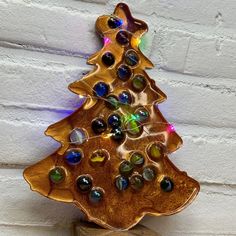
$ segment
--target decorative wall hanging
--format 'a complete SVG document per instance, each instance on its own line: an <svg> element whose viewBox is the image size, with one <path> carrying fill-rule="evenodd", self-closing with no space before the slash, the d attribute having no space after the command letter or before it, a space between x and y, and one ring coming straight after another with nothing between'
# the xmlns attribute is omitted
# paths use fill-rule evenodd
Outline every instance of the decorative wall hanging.
<svg viewBox="0 0 236 236"><path fill-rule="evenodd" d="M106 228L119 230L132 228L147 214L159 216L177 213L193 201L200 189L198 182L191 178L184 172L178 170L169 159L167 155L177 150L182 144L182 140L175 131L174 126L168 123L160 112L158 105L166 99L165 95L155 84L144 70L153 67L152 62L142 54L139 48L139 44L143 35L148 29L147 24L140 20L133 18L127 5L120 2L116 7L113 14L99 17L96 22L96 29L103 38L104 42L103 48L88 59L88 64L95 65L95 69L81 79L69 85L69 89L85 99L83 105L68 117L50 126L45 133L61 143L61 147L55 152L43 160L27 168L24 172L24 176L32 189L51 199L75 204L87 215L88 219Z"/></svg>

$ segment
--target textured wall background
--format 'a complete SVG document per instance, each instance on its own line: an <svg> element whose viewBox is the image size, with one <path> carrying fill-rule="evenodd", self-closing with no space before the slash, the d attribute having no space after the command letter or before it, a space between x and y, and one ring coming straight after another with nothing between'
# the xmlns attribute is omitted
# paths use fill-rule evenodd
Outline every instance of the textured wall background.
<svg viewBox="0 0 236 236"><path fill-rule="evenodd" d="M236 0L127 0L135 17L147 21L151 29L147 36L144 51L157 66L148 72L157 82L158 86L168 95L168 100L161 105L161 110L169 121L174 123L178 132L184 139L184 147L172 155L172 161L180 168L186 171L201 182L202 190L196 201L185 211L175 216L156 218L147 217L141 222L160 232L164 236L195 235L236 235L236 121ZM51 235L69 235L69 224L81 214L74 206L55 202L42 197L36 193L32 193L22 177L23 168L43 158L59 145L51 139L44 136L43 132L49 124L53 123L66 116L77 106L77 96L66 90L69 83L81 77L83 72L90 70L82 56L96 52L101 46L94 28L95 19L100 15L112 12L118 1L106 0L0 0L0 168L0 235Z"/></svg>

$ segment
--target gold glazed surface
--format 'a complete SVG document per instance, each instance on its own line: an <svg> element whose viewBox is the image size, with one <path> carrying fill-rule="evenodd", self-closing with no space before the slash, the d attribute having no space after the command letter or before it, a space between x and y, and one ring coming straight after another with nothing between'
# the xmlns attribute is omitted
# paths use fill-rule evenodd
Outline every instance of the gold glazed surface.
<svg viewBox="0 0 236 236"><path fill-rule="evenodd" d="M84 104L71 115L64 119L50 126L44 133L61 143L61 147L52 154L41 161L27 168L24 172L24 177L34 191L54 200L76 204L87 216L89 220L109 229L129 229L135 225L147 214L159 216L177 213L193 201L200 189L198 182L191 178L184 172L178 170L166 155L175 151L182 145L182 141L176 132L168 130L169 125L159 110L157 104L163 102L166 98L165 94L159 89L144 70L154 66L141 52L136 42L148 29L147 24L132 17L127 5L121 3L116 6L113 16L123 20L123 25L115 29L110 29L107 23L111 16L107 15L99 17L96 22L96 29L102 36L111 39L108 44L104 43L103 48L88 59L89 64L95 65L95 69L81 79L69 85L71 91L86 98ZM93 86L101 80L110 86L110 94L117 95L124 90L129 91L133 101L131 105L122 105L114 112L124 116L134 113L139 107L145 107L150 114L147 123L143 125L143 132L137 137L126 133L123 141L119 143L110 138L109 130L97 138L90 138L80 146L70 143L69 137L72 130L76 128L83 128L89 137L94 137L95 135L91 127L91 122L98 117L106 120L114 111L107 106L105 99L99 99L94 96ZM138 191L129 187L124 191L118 190L115 185L115 180L119 173L119 167L122 161L129 160L131 151L138 151L144 154L145 158L144 166L135 168L134 173L142 173L143 168L150 165L155 167L157 171L157 178L151 182L146 181L142 189ZM141 92L136 92L131 85L132 78L125 82L117 78L117 69L124 61L124 56L128 49L134 49L139 57L139 62L135 67L131 67L133 76L140 73L147 78L147 87ZM80 193L75 185L77 178L82 175L90 175L93 181L93 185L102 188L104 192L104 199L96 205L90 202L87 194ZM65 161L65 152L71 148L80 148L83 152L83 159L77 166L70 166ZM104 164L95 166L91 165L90 158L93 152L102 149L107 150L108 158ZM66 175L64 181L58 184L51 183L48 172L57 166L63 168ZM164 148L161 156L156 160L151 159L148 152L148 148L151 143L161 143ZM122 46L116 42L116 35L121 29L130 32L130 39L128 45ZM174 181L174 189L170 192L161 191L160 182L166 175ZM115 58L115 63L108 68L102 61L102 55L106 52L111 52Z"/></svg>

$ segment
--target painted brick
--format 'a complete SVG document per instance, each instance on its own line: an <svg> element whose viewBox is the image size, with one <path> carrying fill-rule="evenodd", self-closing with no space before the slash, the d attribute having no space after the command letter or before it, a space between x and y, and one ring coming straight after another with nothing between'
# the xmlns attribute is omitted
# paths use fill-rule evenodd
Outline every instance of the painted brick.
<svg viewBox="0 0 236 236"><path fill-rule="evenodd" d="M236 41L229 40L225 40L220 38L212 38L206 39L201 37L197 38L191 38L188 53L186 60L185 73L194 74L202 76L211 77L228 78L235 79L236 67Z"/></svg>

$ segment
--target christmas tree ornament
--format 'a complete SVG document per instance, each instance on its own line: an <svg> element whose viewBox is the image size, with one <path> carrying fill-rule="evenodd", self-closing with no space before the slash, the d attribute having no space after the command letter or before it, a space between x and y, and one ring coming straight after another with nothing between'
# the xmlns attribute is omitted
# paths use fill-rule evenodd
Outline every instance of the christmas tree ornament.
<svg viewBox="0 0 236 236"><path fill-rule="evenodd" d="M144 70L153 68L152 62L144 56L139 48L142 36L147 32L148 28L147 24L140 20L133 18L127 5L120 2L116 7L113 14L99 17L96 22L96 29L103 38L104 45L101 50L97 52L88 59L88 63L95 66L94 70L79 80L69 85L69 89L84 99L83 105L68 117L48 127L45 134L53 138L61 144L60 148L41 161L25 169L24 177L33 190L51 199L74 204L87 215L88 220L92 221L106 228L117 230L129 229L135 225L147 214L156 216L169 215L179 212L192 202L200 188L198 182L191 178L184 172L180 171L167 156L181 147L182 141L172 125L167 122L161 113L157 105L166 99L165 95Z"/></svg>

